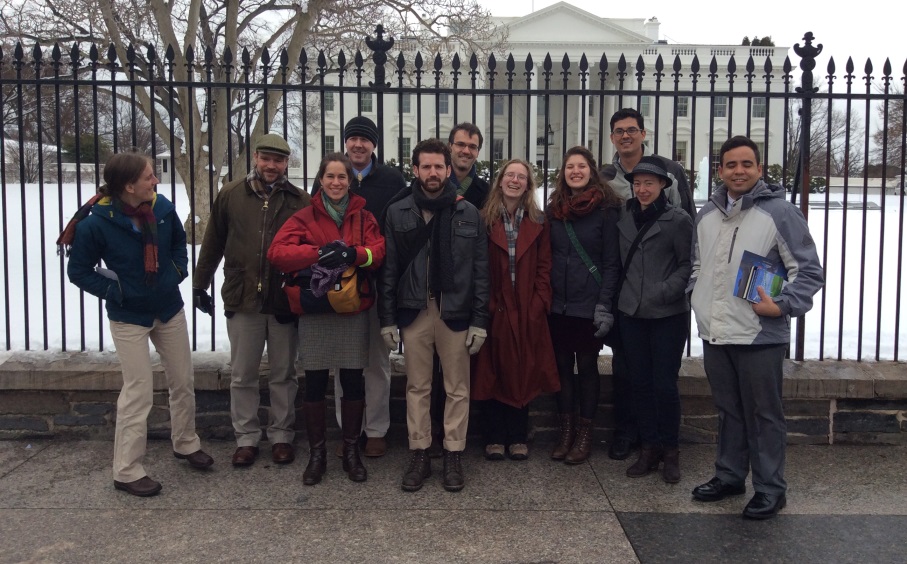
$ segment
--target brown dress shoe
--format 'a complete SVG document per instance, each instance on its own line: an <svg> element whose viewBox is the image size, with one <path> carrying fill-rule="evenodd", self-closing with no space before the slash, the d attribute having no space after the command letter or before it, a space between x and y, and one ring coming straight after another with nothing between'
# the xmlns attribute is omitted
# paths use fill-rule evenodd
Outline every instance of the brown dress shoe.
<svg viewBox="0 0 907 564"><path fill-rule="evenodd" d="M386 455L387 445L385 437L368 437L365 445L364 454L367 457L380 457Z"/></svg>
<svg viewBox="0 0 907 564"><path fill-rule="evenodd" d="M205 469L211 466L214 462L213 458L202 450L198 450L190 454L182 454L174 451L173 453L176 458L186 460L192 468L201 469Z"/></svg>
<svg viewBox="0 0 907 564"><path fill-rule="evenodd" d="M243 446L237 448L232 457L232 465L238 467L251 466L255 461L259 453L259 448L252 446Z"/></svg>
<svg viewBox="0 0 907 564"><path fill-rule="evenodd" d="M278 464L287 464L293 462L295 458L294 450L292 445L288 443L277 443L272 445L272 460Z"/></svg>
<svg viewBox="0 0 907 564"><path fill-rule="evenodd" d="M121 482L114 480L114 485L115 489L123 491L135 496L144 497L148 497L156 495L161 491L162 487L160 483L153 480L150 477L146 476L131 482Z"/></svg>

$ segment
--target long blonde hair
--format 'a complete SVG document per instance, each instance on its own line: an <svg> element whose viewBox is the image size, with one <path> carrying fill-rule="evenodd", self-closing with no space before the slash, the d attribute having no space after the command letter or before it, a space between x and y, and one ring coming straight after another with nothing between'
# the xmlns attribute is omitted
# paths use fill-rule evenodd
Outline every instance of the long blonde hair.
<svg viewBox="0 0 907 564"><path fill-rule="evenodd" d="M537 223L544 223L544 214L536 203L535 192L537 186L532 165L525 160L517 159L511 159L502 165L496 176L482 211L484 216L487 227L490 231L495 222L500 221L501 214L500 210L503 203L503 192L502 187L505 172L510 165L517 164L521 165L526 169L527 179L527 190L523 193L521 204L525 211L525 216Z"/></svg>

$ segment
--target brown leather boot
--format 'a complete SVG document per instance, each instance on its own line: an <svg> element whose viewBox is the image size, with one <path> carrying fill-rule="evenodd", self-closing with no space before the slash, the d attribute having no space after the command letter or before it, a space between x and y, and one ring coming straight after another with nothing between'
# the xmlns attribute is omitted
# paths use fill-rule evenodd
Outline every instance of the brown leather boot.
<svg viewBox="0 0 907 564"><path fill-rule="evenodd" d="M641 448L637 461L626 470L626 476L635 478L644 476L657 469L662 456L660 448L652 445L644 445Z"/></svg>
<svg viewBox="0 0 907 564"><path fill-rule="evenodd" d="M592 438L592 420L580 417L576 432L576 436L572 447L566 456L565 461L568 464L579 464L587 460L591 452Z"/></svg>
<svg viewBox="0 0 907 564"><path fill-rule="evenodd" d="M343 470L347 472L349 479L356 482L367 481L367 472L360 458L359 441L363 418L363 413L365 404L364 400L355 401L342 399L341 404L342 435L343 445Z"/></svg>
<svg viewBox="0 0 907 564"><path fill-rule="evenodd" d="M676 448L664 449L663 456L664 467L663 465L662 475L664 482L671 484L675 484L680 481L681 475L679 465L679 449Z"/></svg>
<svg viewBox="0 0 907 564"><path fill-rule="evenodd" d="M560 425L560 435L557 443L551 453L550 457L554 460L564 460L573 445L575 437L574 418L574 413L559 413Z"/></svg>
<svg viewBox="0 0 907 564"><path fill-rule="evenodd" d="M326 470L326 460L325 429L326 425L325 414L325 400L314 402L303 402L303 408L309 446L309 460L303 475L303 485L314 485L320 482Z"/></svg>

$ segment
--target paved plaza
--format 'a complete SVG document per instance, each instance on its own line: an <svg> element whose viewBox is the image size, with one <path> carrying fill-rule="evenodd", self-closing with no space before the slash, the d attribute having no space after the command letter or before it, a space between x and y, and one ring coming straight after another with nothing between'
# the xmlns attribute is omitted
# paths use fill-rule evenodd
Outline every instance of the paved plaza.
<svg viewBox="0 0 907 564"><path fill-rule="evenodd" d="M609 460L601 443L587 463L573 467L547 459L548 444L534 445L528 462L486 462L476 446L469 447L463 460L467 483L462 493L447 493L441 487L441 460L434 460L434 474L419 493L404 493L398 486L408 453L399 437L382 459L366 459L369 480L361 485L347 480L329 442L328 474L319 486L302 486L305 453L289 466L272 465L266 443L258 462L251 468L235 469L228 463L234 444L208 441L204 446L217 460L211 471L195 471L172 456L168 441L150 441L146 470L165 487L158 497L141 499L113 490L111 474L112 441L0 441L0 562L439 562L557 563L654 562L907 562L907 446L791 446L788 451L788 507L775 519L764 522L745 521L740 514L750 494L709 504L691 502L690 490L712 476L713 445L684 445L681 452L682 481L674 486L663 483L657 473L637 480L623 476L628 463Z"/></svg>

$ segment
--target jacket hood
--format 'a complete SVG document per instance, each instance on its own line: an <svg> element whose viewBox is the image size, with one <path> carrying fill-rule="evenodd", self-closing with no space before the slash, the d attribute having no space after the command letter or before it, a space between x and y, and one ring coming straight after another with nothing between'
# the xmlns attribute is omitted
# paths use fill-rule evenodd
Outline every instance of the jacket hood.
<svg viewBox="0 0 907 564"><path fill-rule="evenodd" d="M118 216L125 217L113 204L113 198L106 196L97 201L92 208L92 213L104 218L111 219ZM175 210L175 205L162 195L155 192L152 202L152 208L156 218L161 219L169 213Z"/></svg>

